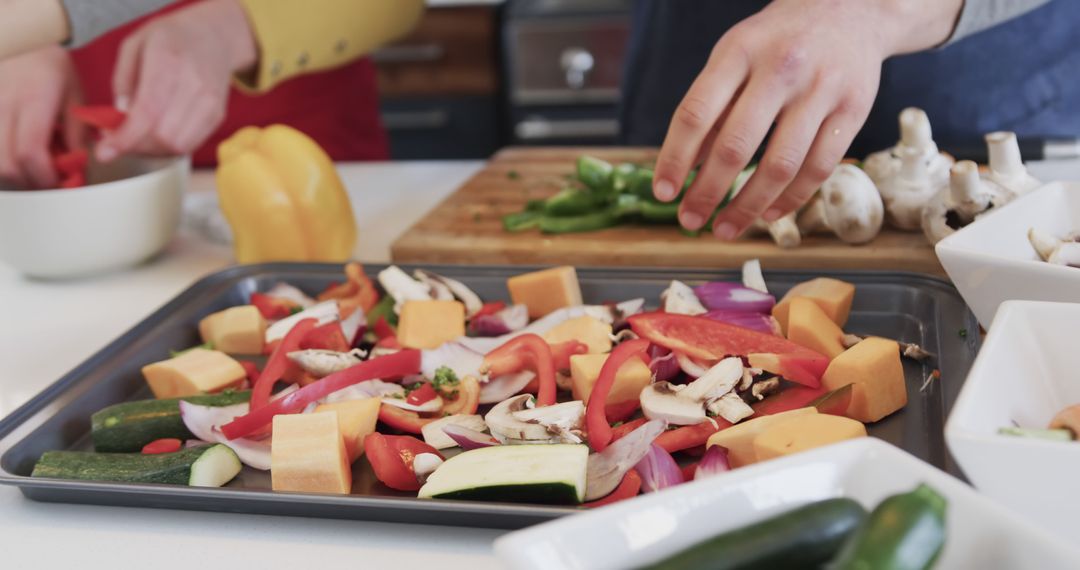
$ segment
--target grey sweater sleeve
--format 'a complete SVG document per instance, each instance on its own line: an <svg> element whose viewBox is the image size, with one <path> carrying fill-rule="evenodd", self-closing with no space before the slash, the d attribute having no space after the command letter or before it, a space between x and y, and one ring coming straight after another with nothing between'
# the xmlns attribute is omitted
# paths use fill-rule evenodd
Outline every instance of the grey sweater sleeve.
<svg viewBox="0 0 1080 570"><path fill-rule="evenodd" d="M62 0L68 18L70 29L70 38L67 46L75 48L87 44L100 36L137 18L156 11L173 2L175 0Z"/></svg>
<svg viewBox="0 0 1080 570"><path fill-rule="evenodd" d="M956 28L946 44L950 44L1014 18L1018 17L1045 4L1051 0L965 0Z"/></svg>

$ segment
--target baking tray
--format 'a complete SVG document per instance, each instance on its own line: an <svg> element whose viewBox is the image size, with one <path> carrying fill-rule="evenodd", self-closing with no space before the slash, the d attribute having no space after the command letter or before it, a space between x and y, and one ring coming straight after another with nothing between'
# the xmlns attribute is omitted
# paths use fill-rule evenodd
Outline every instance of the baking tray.
<svg viewBox="0 0 1080 570"><path fill-rule="evenodd" d="M576 508L441 500L421 500L391 490L376 482L366 461L356 462L352 496L270 492L268 474L247 468L225 488L193 488L180 486L38 479L29 477L36 459L45 451L59 449L89 449L90 416L95 411L118 402L151 397L139 370L143 365L167 357L169 350L198 345L196 323L207 314L247 301L249 294L285 280L312 294L343 278L341 265L280 263L234 267L205 277L0 422L0 483L18 486L27 498L41 501L336 518L497 528L519 528L575 512ZM847 331L859 334L874 334L920 344L940 357L928 363L904 362L910 402L904 410L869 428L871 435L884 439L953 474L960 474L947 451L943 435L944 422L980 345L977 322L953 287L941 278L909 273L766 271L769 288L779 296L797 282L824 275L852 282L858 286ZM738 272L717 270L613 269L579 269L578 273L586 303L643 297L654 307L660 293L673 278L688 282L739 279ZM536 268L517 266L423 266L466 283L485 299L506 299L505 279ZM942 377L921 391L925 379L936 366ZM369 272L378 272L383 266L369 265Z"/></svg>

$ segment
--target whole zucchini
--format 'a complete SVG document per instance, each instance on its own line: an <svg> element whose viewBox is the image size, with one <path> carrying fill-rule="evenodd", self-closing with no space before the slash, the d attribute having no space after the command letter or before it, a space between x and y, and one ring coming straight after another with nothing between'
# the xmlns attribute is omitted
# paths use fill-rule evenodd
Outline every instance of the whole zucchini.
<svg viewBox="0 0 1080 570"><path fill-rule="evenodd" d="M873 511L864 525L848 539L836 559L829 568L835 570L925 570L933 567L944 546L946 530L945 526L946 500L929 486L923 484L910 492L889 497L880 503Z"/></svg>
<svg viewBox="0 0 1080 570"><path fill-rule="evenodd" d="M91 415L92 429L91 434L95 450L101 452L138 452L149 442L164 438L190 439L194 437L184 424L180 415L179 404L180 400L203 406L229 406L250 401L250 391L228 391L218 394L199 395L172 399L157 399L126 402L110 406Z"/></svg>
<svg viewBox="0 0 1080 570"><path fill-rule="evenodd" d="M33 469L32 477L140 483L155 483L200 486L221 486L233 478L240 472L242 466L234 451L222 443L185 449L173 453L155 454L127 453L106 453L71 451L51 451L44 453Z"/></svg>

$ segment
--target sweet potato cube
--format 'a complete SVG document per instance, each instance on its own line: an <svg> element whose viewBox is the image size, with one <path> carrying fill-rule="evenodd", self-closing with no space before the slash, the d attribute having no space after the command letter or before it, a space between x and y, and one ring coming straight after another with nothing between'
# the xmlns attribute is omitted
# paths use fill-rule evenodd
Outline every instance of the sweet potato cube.
<svg viewBox="0 0 1080 570"><path fill-rule="evenodd" d="M753 445L756 461L763 461L792 454L854 438L865 437L867 433L864 425L860 422L846 417L823 414L807 414L780 422L767 428L754 438Z"/></svg>
<svg viewBox="0 0 1080 570"><path fill-rule="evenodd" d="M798 297L804 297L814 300L833 321L841 328L846 324L855 292L855 286L843 281L823 277L801 283L793 287L773 308L772 314L777 320L783 332L787 335L789 311L791 300Z"/></svg>
<svg viewBox="0 0 1080 570"><path fill-rule="evenodd" d="M908 401L903 368L898 345L895 341L872 337L860 342L838 356L831 362L822 379L823 386L832 391L848 384L853 384L852 398L846 416L864 422L875 422L904 407Z"/></svg>
<svg viewBox="0 0 1080 570"><path fill-rule="evenodd" d="M160 399L181 397L218 391L238 383L247 376L243 368L235 359L220 351L198 348L187 351L173 358L147 365L142 368L142 373L155 397Z"/></svg>
<svg viewBox="0 0 1080 570"><path fill-rule="evenodd" d="M465 335L465 309L463 304L457 301L408 301L402 306L397 333L399 342L403 347L419 349L433 349Z"/></svg>
<svg viewBox="0 0 1080 570"><path fill-rule="evenodd" d="M624 363L617 372L614 384L606 399L605 404L616 404L639 399L641 392L651 381L651 369L639 359L633 358ZM609 355L605 354L586 354L570 356L572 393L574 399L587 401L596 382L603 366Z"/></svg>
<svg viewBox="0 0 1080 570"><path fill-rule="evenodd" d="M778 424L804 415L818 413L814 407L804 407L775 414L757 417L743 421L717 432L708 439L707 447L718 445L728 449L728 461L733 468L744 466L756 462L756 455L753 445L754 439L762 432Z"/></svg>
<svg viewBox="0 0 1080 570"><path fill-rule="evenodd" d="M612 326L590 316L581 316L560 323L543 335L544 340L551 344L557 344L574 340L584 343L588 348L588 354L598 354L610 352L612 347Z"/></svg>
<svg viewBox="0 0 1080 570"><path fill-rule="evenodd" d="M260 311L253 305L244 305L227 309L209 315L201 320L198 327L203 341L211 343L213 348L229 354L258 355L262 354L267 323Z"/></svg>
<svg viewBox="0 0 1080 570"><path fill-rule="evenodd" d="M506 283L513 303L527 305L530 318L539 318L560 308L582 304L582 295L575 269L570 266L562 266L511 277Z"/></svg>
<svg viewBox="0 0 1080 570"><path fill-rule="evenodd" d="M271 479L273 491L281 491L347 494L351 491L351 466L340 429L337 411L316 413L276 415L273 420L271 447Z"/></svg>
<svg viewBox="0 0 1080 570"><path fill-rule="evenodd" d="M791 300L790 305L787 337L790 341L825 355L832 359L842 353L845 349L842 343L844 334L840 327L827 315L814 300L804 297L797 297Z"/></svg>
<svg viewBox="0 0 1080 570"><path fill-rule="evenodd" d="M354 400L322 404L316 407L315 412L334 411L338 414L339 427L343 437L350 463L355 462L364 452L363 441L366 436L375 431L380 404L380 398L365 398Z"/></svg>

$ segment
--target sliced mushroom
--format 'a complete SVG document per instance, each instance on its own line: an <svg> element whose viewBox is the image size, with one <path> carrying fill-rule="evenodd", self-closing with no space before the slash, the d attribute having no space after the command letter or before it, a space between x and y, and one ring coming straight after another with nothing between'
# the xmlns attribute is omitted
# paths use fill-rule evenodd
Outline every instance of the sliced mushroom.
<svg viewBox="0 0 1080 570"><path fill-rule="evenodd" d="M860 244L873 240L879 234L884 218L884 207L880 193L868 175L856 166L849 164L840 164L823 184L819 193L798 216L798 227L804 236L819 231L830 231L845 243Z"/></svg>
<svg viewBox="0 0 1080 570"><path fill-rule="evenodd" d="M456 280L424 270L417 270L415 274L419 280L435 285L436 284L446 290L455 298L463 303L466 309L466 317L470 318L482 309L484 303L479 296L466 285Z"/></svg>
<svg viewBox="0 0 1080 570"><path fill-rule="evenodd" d="M981 179L976 163L969 161L960 161L951 168L949 186L938 191L923 210L922 227L927 239L934 244L974 221L978 216L991 209L1005 204L1011 199L1010 194L993 181Z"/></svg>
<svg viewBox="0 0 1080 570"><path fill-rule="evenodd" d="M679 397L678 393L683 386L672 385L668 382L656 382L643 389L640 395L641 408L645 416L651 420L663 420L672 425L695 425L707 419L702 402Z"/></svg>
<svg viewBox="0 0 1080 570"><path fill-rule="evenodd" d="M400 308L405 302L415 300L432 300L430 288L409 276L397 266L389 266L378 274L377 279L384 289L395 301L394 312L400 312Z"/></svg>
<svg viewBox="0 0 1080 570"><path fill-rule="evenodd" d="M737 394L732 391L720 397L709 402L707 406L707 411L713 415L718 416L731 423L736 423L754 414L754 410Z"/></svg>
<svg viewBox="0 0 1080 570"><path fill-rule="evenodd" d="M758 381L751 385L750 390L750 395L753 400L758 401L764 400L765 397L778 391L780 387L780 381L778 377L773 377L759 381Z"/></svg>
<svg viewBox="0 0 1080 570"><path fill-rule="evenodd" d="M668 313L688 315L701 315L708 311L702 304L692 288L685 284L677 280L673 280L667 289L661 293L660 297L664 307L664 311Z"/></svg>
<svg viewBox="0 0 1080 570"><path fill-rule="evenodd" d="M432 453L421 453L416 455L413 459L412 467L418 481L423 484L434 471L444 463L443 459L437 455Z"/></svg>
<svg viewBox="0 0 1080 570"><path fill-rule="evenodd" d="M686 387L678 393L679 397L701 402L705 402L722 396L731 392L742 379L744 370L741 359L736 357L731 357L722 360L708 370L698 379L686 385Z"/></svg>
<svg viewBox="0 0 1080 570"><path fill-rule="evenodd" d="M458 444L442 430L445 426L452 425L461 426L481 433L486 430L487 426L483 418L479 415L461 414L456 414L437 419L424 425L421 430L424 441L436 449L454 448Z"/></svg>
<svg viewBox="0 0 1080 570"><path fill-rule="evenodd" d="M893 340L899 345L901 356L917 361L922 361L934 357L933 353L927 351L917 344ZM851 334L845 334L842 340L842 344L845 348L850 348L867 338L866 336Z"/></svg>
<svg viewBox="0 0 1080 570"><path fill-rule="evenodd" d="M584 404L580 401L573 401L537 408L528 408L527 404L533 396L526 394L505 400L492 408L484 418L485 422L495 438L505 443L566 441L569 435L579 440L571 431L580 429L584 415Z"/></svg>
<svg viewBox="0 0 1080 570"><path fill-rule="evenodd" d="M914 107L904 109L899 115L900 139L894 147L874 153L867 157L863 164L863 169L880 189L885 181L895 178L903 168L903 155L909 151L914 151L912 155L920 157L925 165L932 186L939 187L947 184L948 172L954 160L948 155L940 152L932 136L932 128L928 117L923 110Z"/></svg>
<svg viewBox="0 0 1080 570"><path fill-rule="evenodd" d="M1017 138L1014 132L1000 131L987 134L985 138L988 148L988 162L989 170L986 176L989 180L996 183L1010 193L1012 198L1018 197L1039 187L1042 183L1030 174L1023 162Z"/></svg>
<svg viewBox="0 0 1080 570"><path fill-rule="evenodd" d="M287 358L308 373L317 378L321 378L350 367L362 362L366 355L364 351L357 349L347 352L341 352L317 349L307 349L287 353Z"/></svg>

